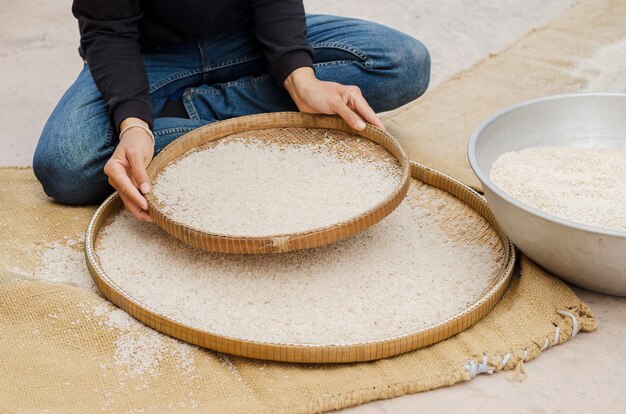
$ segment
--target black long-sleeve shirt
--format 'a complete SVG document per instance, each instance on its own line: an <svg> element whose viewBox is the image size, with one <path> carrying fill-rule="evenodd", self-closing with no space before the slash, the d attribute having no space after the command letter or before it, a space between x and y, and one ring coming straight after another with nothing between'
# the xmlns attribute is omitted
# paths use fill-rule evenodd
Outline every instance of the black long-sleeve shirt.
<svg viewBox="0 0 626 414"><path fill-rule="evenodd" d="M250 28L261 45L271 74L280 85L295 68L312 65L313 51L307 40L303 0L221 0L217 1L197 0L74 0L72 10L79 23L81 38L79 53L86 61L96 84L103 97L112 120L117 128L123 119L137 116L152 125L153 115L148 90L148 81L140 51L154 47L171 45L199 36L212 36L238 28Z"/></svg>

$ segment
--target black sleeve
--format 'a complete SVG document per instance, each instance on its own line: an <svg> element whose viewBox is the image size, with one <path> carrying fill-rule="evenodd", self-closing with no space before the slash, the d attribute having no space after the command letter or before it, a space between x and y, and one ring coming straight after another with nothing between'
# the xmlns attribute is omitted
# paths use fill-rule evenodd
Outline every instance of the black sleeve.
<svg viewBox="0 0 626 414"><path fill-rule="evenodd" d="M140 51L138 25L142 15L138 0L73 0L72 12L78 20L81 37L81 49L96 84L102 95L114 125L119 130L120 123L127 117L137 117L144 120L152 127L153 115L148 89L148 80Z"/></svg>
<svg viewBox="0 0 626 414"><path fill-rule="evenodd" d="M303 0L250 0L256 37L263 47L264 54L270 66L270 72L278 84L282 87L285 78L294 70L300 67L313 67L313 51L307 39L307 30Z"/></svg>

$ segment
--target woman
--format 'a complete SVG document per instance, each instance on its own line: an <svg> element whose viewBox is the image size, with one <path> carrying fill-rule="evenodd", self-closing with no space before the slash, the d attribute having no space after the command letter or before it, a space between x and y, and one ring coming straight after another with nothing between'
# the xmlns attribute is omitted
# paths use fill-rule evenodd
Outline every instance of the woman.
<svg viewBox="0 0 626 414"><path fill-rule="evenodd" d="M425 92L429 82L430 62L428 51L419 41L393 29L362 20L320 15L305 15L302 0L226 0L209 2L201 0L74 0L73 13L78 20L81 37L80 53L86 64L77 79L61 99L44 128L34 156L34 171L47 194L59 202L69 204L99 203L116 188L126 207L138 220L149 220L144 194L151 190L146 168L155 153L182 134L212 122L255 113L296 110L311 113L338 114L357 130L363 129L366 122L383 127L375 113L393 109L415 99Z"/></svg>

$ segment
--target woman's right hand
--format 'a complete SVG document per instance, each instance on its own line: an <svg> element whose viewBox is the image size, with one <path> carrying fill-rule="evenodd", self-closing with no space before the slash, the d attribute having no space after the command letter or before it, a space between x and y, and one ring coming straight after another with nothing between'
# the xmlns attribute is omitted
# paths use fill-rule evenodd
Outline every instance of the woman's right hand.
<svg viewBox="0 0 626 414"><path fill-rule="evenodd" d="M118 192L127 210L136 218L141 221L151 221L150 217L147 212L148 205L144 195L151 191L151 184L146 169L153 157L154 151L153 141L146 131L141 128L135 127L127 130L123 135L113 154L103 169L105 174L109 177L108 181ZM140 124L148 127L147 123L137 118L127 118L120 124L120 131L129 125Z"/></svg>

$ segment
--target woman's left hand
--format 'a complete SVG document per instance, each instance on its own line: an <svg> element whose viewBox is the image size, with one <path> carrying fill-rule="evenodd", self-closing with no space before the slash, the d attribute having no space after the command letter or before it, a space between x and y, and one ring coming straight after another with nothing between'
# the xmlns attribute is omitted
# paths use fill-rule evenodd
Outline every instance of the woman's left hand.
<svg viewBox="0 0 626 414"><path fill-rule="evenodd" d="M336 114L340 116L355 130L363 130L366 126L365 121L383 129L383 124L365 99L357 86L347 86L334 82L322 81L317 79L312 68L308 67L303 67L295 70L286 78L284 85L300 111L309 113Z"/></svg>

